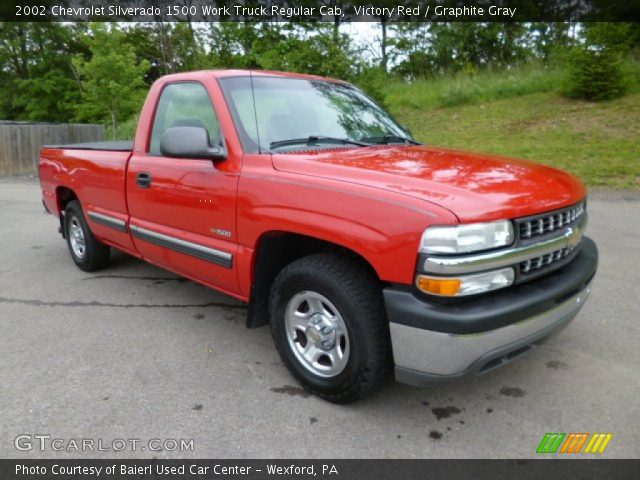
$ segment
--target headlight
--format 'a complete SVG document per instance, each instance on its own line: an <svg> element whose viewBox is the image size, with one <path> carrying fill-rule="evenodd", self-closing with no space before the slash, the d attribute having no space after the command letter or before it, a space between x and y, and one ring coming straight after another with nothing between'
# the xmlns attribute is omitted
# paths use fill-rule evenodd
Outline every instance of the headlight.
<svg viewBox="0 0 640 480"><path fill-rule="evenodd" d="M476 274L453 277L435 277L419 274L416 278L416 286L423 292L435 295L444 296L462 296L482 293L506 287L514 283L514 272L513 268L506 268L498 270Z"/></svg>
<svg viewBox="0 0 640 480"><path fill-rule="evenodd" d="M419 252L433 254L458 254L491 249L512 244L514 237L513 227L510 221L505 220L495 222L448 226L437 226L428 228L423 232Z"/></svg>

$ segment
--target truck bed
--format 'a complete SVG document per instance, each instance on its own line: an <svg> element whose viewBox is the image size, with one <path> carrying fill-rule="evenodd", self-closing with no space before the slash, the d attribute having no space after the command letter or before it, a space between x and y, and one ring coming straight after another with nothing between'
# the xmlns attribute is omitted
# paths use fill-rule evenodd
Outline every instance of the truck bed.
<svg viewBox="0 0 640 480"><path fill-rule="evenodd" d="M102 142L91 142L71 144L53 145L45 145L41 148L54 149L84 150L118 151L123 152L131 152L133 149L133 141L104 141Z"/></svg>

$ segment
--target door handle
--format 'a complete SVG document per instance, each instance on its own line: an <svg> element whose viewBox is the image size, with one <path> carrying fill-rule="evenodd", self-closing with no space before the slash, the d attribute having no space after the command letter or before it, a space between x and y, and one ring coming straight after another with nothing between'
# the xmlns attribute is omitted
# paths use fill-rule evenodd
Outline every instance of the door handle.
<svg viewBox="0 0 640 480"><path fill-rule="evenodd" d="M152 180L151 174L147 172L141 172L137 174L136 179L136 184L141 188L148 188L151 186Z"/></svg>

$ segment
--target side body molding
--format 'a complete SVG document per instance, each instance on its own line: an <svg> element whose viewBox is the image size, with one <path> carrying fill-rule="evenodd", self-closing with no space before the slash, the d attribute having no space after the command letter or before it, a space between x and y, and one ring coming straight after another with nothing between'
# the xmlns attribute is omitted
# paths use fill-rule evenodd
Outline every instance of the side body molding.
<svg viewBox="0 0 640 480"><path fill-rule="evenodd" d="M233 265L233 254L208 247L169 236L164 234L133 225L129 227L133 236L142 240L182 253L204 260L211 262L230 269Z"/></svg>

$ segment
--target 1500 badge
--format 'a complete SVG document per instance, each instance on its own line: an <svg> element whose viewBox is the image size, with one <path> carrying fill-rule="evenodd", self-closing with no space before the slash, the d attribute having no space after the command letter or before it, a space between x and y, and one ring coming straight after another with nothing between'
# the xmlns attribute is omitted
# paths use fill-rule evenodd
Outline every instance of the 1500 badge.
<svg viewBox="0 0 640 480"><path fill-rule="evenodd" d="M212 228L211 231L215 234L226 238L230 238L232 235L231 231L226 230L217 228Z"/></svg>

